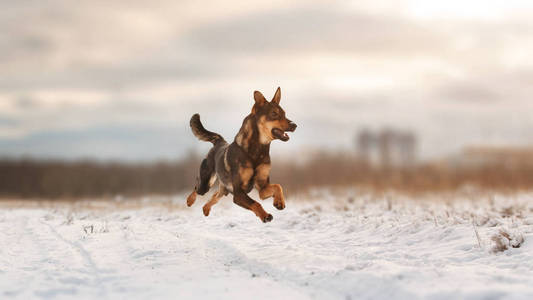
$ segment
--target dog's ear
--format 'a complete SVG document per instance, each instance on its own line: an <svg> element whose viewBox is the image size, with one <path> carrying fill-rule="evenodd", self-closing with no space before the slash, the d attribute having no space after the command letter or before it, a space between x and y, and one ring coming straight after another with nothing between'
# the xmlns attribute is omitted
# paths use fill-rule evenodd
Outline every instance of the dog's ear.
<svg viewBox="0 0 533 300"><path fill-rule="evenodd" d="M254 91L254 94L255 104L260 106L264 104L267 100L266 99L261 92L257 91Z"/></svg>
<svg viewBox="0 0 533 300"><path fill-rule="evenodd" d="M257 110L260 107L266 103L267 101L266 99L261 92L257 91L254 91L254 97L255 103L252 109L252 114L254 114Z"/></svg>
<svg viewBox="0 0 533 300"><path fill-rule="evenodd" d="M278 87L274 96L271 102L273 102L279 105L281 97L281 92L280 87Z"/></svg>

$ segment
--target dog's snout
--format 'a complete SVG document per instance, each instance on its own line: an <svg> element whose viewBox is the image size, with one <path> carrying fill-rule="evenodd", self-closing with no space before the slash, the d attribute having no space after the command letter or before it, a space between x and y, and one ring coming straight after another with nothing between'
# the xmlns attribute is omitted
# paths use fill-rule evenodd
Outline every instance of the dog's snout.
<svg viewBox="0 0 533 300"><path fill-rule="evenodd" d="M295 130L297 126L294 122L290 121L289 122L289 131L295 131Z"/></svg>

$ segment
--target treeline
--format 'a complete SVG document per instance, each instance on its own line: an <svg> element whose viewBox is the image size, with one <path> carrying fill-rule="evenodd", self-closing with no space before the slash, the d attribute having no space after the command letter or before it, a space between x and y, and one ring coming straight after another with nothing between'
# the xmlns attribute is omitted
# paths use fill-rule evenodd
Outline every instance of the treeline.
<svg viewBox="0 0 533 300"><path fill-rule="evenodd" d="M354 186L367 188L375 191L392 190L414 193L456 190L466 186L471 186L487 190L509 191L528 190L533 189L533 165L530 161L509 165L505 161L463 165L430 162L417 164L410 167L376 167L350 154L324 152L316 155L304 164L285 163L275 165L272 169L273 179L294 190L300 190L316 186Z"/></svg>
<svg viewBox="0 0 533 300"><path fill-rule="evenodd" d="M192 156L182 161L139 164L110 162L81 161L75 162L26 160L0 160L0 197L41 198L68 198L114 196L119 195L132 196L148 194L174 194L193 187L199 162L199 158Z"/></svg>
<svg viewBox="0 0 533 300"><path fill-rule="evenodd" d="M81 161L74 162L27 160L0 160L0 197L27 198L63 198L133 196L152 194L170 195L188 191L193 188L201 157L191 155L182 160L166 162L138 164L109 162ZM386 168L373 167L351 155L339 153L320 153L302 163L275 159L272 165L271 182L282 184L287 194L312 187L331 186L357 186L379 191L392 189L410 192L426 192L454 190L470 184L484 189L513 191L533 188L533 167L529 164L510 166L503 164L492 164L473 167L457 166L453 167L428 163L417 165L411 168L390 167Z"/></svg>

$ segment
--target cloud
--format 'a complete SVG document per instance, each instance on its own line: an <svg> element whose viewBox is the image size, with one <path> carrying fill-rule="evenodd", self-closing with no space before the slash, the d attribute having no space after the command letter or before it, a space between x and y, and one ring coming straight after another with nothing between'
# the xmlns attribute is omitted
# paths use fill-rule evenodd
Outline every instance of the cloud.
<svg viewBox="0 0 533 300"><path fill-rule="evenodd" d="M0 129L3 128L9 128L14 127L20 124L20 120L11 117L3 116L0 113Z"/></svg>
<svg viewBox="0 0 533 300"><path fill-rule="evenodd" d="M450 85L440 91L440 97L447 99L458 101L464 101L480 103L485 103L490 104L491 102L504 100L501 94L497 89L498 88L483 86L477 86L471 82L463 82Z"/></svg>
<svg viewBox="0 0 533 300"><path fill-rule="evenodd" d="M303 52L353 52L374 54L405 54L412 55L441 47L446 47L446 41L439 32L435 32L421 25L406 19L346 11L340 7L327 7L299 8L289 10L276 10L247 15L237 18L215 22L201 26L189 32L186 38L194 48L208 52L214 50L215 54L236 55L259 53L268 53L272 54L289 53L296 55Z"/></svg>
<svg viewBox="0 0 533 300"><path fill-rule="evenodd" d="M174 159L185 154L188 149L198 148L193 139L182 130L175 127L112 126L110 127L96 127L79 130L51 130L33 133L22 138L12 138L0 140L1 156L23 157L27 156L34 157L77 159L81 157L126 160L133 160Z"/></svg>
<svg viewBox="0 0 533 300"><path fill-rule="evenodd" d="M412 11L412 1L395 1L394 5L361 0L353 3L338 1L266 1L262 3L243 1L218 1L206 7L204 3L161 0L156 5L142 1L105 1L105 5L91 1L45 1L3 2L0 6L0 26L5 29L0 40L0 141L0 153L23 153L74 156L79 155L116 156L122 149L124 156L149 157L169 155L165 147L187 148L189 139L168 144L164 141L188 134L188 119L192 113L200 112L209 126L232 139L242 119L250 111L252 90L259 89L270 95L279 84L283 91L282 105L300 126L289 145L351 145L352 136L358 126L374 128L392 126L419 130L425 153L435 153L454 143L441 142L456 138L458 147L484 134L480 128L487 128L501 136L520 136L530 122L533 65L529 58L533 45L533 26L526 13L509 15L510 9L497 18L471 17L446 4L447 14L427 18L418 10ZM506 115L513 115L513 125L504 123ZM144 144L152 144L158 149L151 152ZM492 127L496 119L502 129Z"/></svg>

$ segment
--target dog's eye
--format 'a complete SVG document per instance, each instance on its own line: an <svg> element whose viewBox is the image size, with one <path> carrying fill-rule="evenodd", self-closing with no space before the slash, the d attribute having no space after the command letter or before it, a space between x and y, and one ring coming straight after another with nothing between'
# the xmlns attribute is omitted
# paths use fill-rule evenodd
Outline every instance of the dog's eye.
<svg viewBox="0 0 533 300"><path fill-rule="evenodd" d="M273 119L275 119L279 117L278 113L274 111L272 113L271 111L270 117Z"/></svg>

